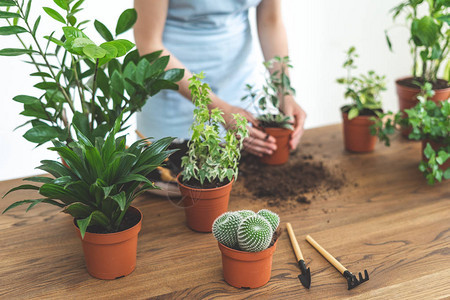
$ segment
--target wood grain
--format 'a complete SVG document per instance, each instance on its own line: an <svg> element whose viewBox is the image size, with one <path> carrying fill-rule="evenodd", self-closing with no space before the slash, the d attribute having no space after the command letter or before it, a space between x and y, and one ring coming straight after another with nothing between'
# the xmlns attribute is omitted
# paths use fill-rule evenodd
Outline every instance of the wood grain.
<svg viewBox="0 0 450 300"><path fill-rule="evenodd" d="M193 232L186 227L183 210L174 201L148 194L138 199L135 204L144 214L142 229L139 237L136 270L127 277L112 281L102 281L91 277L86 271L80 242L76 236L70 216L61 213L54 207L39 205L27 213L21 208L13 209L0 217L0 299L40 298L53 299L69 298L130 299L154 298L159 299L209 299L216 298L299 299L303 297L314 299L434 299L450 297L450 181L429 187L417 168L420 157L420 142L411 142L396 136L390 149L378 144L375 152L367 154L351 154L343 150L341 126L335 125L306 131L300 147L301 153L312 154L329 168L343 169L348 184L338 192L318 192L311 204L302 204L288 208L269 208L280 214L283 227L287 221L292 224L304 256L307 266L311 268L312 282L310 291L303 288L297 277L300 272L287 233L281 235L273 260L272 278L266 286L252 290L235 289L223 281L220 251L212 235ZM303 239L309 233L353 273L369 270L370 280L349 292L343 277ZM266 202L234 191L231 196L229 210L248 209L258 210L264 207ZM0 201L1 211L14 201L34 197L32 191L20 191ZM0 196L12 187L20 184L21 180L0 181ZM242 182L238 181L239 192L246 189ZM270 174L255 174L255 176L270 176Z"/></svg>

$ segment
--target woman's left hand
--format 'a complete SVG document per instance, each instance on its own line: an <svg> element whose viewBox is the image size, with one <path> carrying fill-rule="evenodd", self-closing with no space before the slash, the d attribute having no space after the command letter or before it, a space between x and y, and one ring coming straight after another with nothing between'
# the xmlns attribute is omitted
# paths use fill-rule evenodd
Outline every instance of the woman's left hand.
<svg viewBox="0 0 450 300"><path fill-rule="evenodd" d="M284 107L280 107L282 111L286 116L290 116L294 122L293 126L294 126L293 132L290 139L289 143L290 149L294 149L297 147L304 132L304 125L306 117L306 114L302 108L297 103L292 95L286 95L284 98L284 103L281 105Z"/></svg>

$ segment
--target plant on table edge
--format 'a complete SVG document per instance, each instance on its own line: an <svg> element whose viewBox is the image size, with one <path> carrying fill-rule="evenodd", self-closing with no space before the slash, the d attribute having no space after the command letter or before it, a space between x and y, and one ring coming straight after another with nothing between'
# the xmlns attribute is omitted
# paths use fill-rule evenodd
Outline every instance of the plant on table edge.
<svg viewBox="0 0 450 300"><path fill-rule="evenodd" d="M261 127L266 128L278 128L293 129L293 122L291 117L285 115L281 110L283 106L285 96L290 95L295 95L295 89L291 86L289 77L287 72L288 68L292 68L291 62L288 56L283 57L275 56L274 58L263 63L267 69L271 69L276 65L278 65L280 69L273 72L266 78L266 83L262 88L262 92L256 91L253 86L247 84L246 86L248 94L241 98L242 101L250 100L252 105L259 104L254 108L258 113L257 118ZM272 113L274 109L277 113Z"/></svg>
<svg viewBox="0 0 450 300"><path fill-rule="evenodd" d="M27 140L40 145L53 139L69 144L73 140L70 128L72 122L93 144L98 136L103 138L113 127L119 115L125 114L119 129L124 130L125 123L135 112L140 110L149 96L153 96L163 89L177 89L175 82L181 80L185 70L179 69L164 70L169 62L169 56L160 57L161 51L156 52L140 57L132 42L116 37L132 28L137 18L135 9L127 9L120 15L115 30L116 40L105 25L96 19L93 25L106 42L97 45L85 35L83 27L90 20L81 20L79 14L84 0L54 0L55 8L43 7L45 15L63 24L61 33L54 31L44 37L46 42L42 42L38 33L41 22L41 15L32 21L30 16L32 1L0 0L0 7L7 7L0 11L0 17L6 20L8 26L0 27L0 35L15 35L23 48L6 48L0 50L0 55L5 56L27 55L30 62L37 70L30 75L40 81L33 86L42 91L38 96L18 95L13 100L24 104L24 110L20 114L33 118L19 127L31 123L32 128L23 135ZM21 37L22 34L29 34L31 43ZM56 38L57 33L61 38Z"/></svg>
<svg viewBox="0 0 450 300"><path fill-rule="evenodd" d="M423 89L418 97L419 102L415 107L405 110L406 117L400 112L394 115L392 112L380 115L380 117L372 130L381 133L379 137L388 147L390 143L389 135L394 133L396 127L400 128L411 127L412 131L409 135L409 139L427 141L424 151L425 160L421 161L419 165L419 169L424 175L431 186L437 181L441 182L443 178L450 179L450 167L445 170L441 168L450 158L450 103L449 99L436 103L430 100L434 94L433 88L431 83L426 83L420 87ZM428 140L440 145L439 149L433 149Z"/></svg>
<svg viewBox="0 0 450 300"><path fill-rule="evenodd" d="M394 21L402 12L405 16L406 26L409 30L411 35L409 40L413 61L412 76L414 80L420 83L430 82L435 86L438 80L438 73L442 64L447 60L444 77L448 82L450 79L450 62L448 59L450 52L450 30L449 26L450 22L449 11L450 4L448 0L407 0L402 2L391 10ZM428 12L424 17L419 17L419 12L426 2L428 5ZM392 50L392 44L386 30L386 39L391 52Z"/></svg>
<svg viewBox="0 0 450 300"><path fill-rule="evenodd" d="M243 211L227 212L218 217L213 224L213 234L219 243L232 249L248 252L258 252L267 249L271 244L274 234L277 229L280 222L279 216L267 209L263 209L256 213L247 210Z"/></svg>
<svg viewBox="0 0 450 300"><path fill-rule="evenodd" d="M360 115L372 115L376 116L378 112L382 112L382 105L380 97L381 92L386 90L385 76L379 76L373 70L368 71L367 75L361 74L358 76L352 76L352 70L356 69L355 60L358 56L355 47L350 47L347 53L347 58L342 66L347 70L347 77L337 79L338 83L346 86L346 90L344 96L352 100L352 104L345 105L341 109L343 113L348 113L348 119L351 120Z"/></svg>
<svg viewBox="0 0 450 300"><path fill-rule="evenodd" d="M44 183L40 186L27 184L16 187L7 192L3 197L16 190L37 190L42 197L38 199L17 201L5 209L3 213L15 207L22 205L29 205L27 211L40 203L51 204L63 208L63 212L67 213L74 217L83 238L90 226L100 227L103 233L117 232L121 230L122 221L130 205L135 198L146 190L157 188L145 177L161 163L174 151L166 149L174 138L167 137L154 142L146 148L146 141L142 140L137 141L127 148L125 136L114 137L119 132L122 117L119 116L112 131L107 136L106 140L99 138L93 143L74 125L78 141L74 141L68 146L55 139L51 141L55 145L49 149L58 153L66 161L67 167L57 161L43 160L38 168L51 174L55 178L45 177L31 177L23 180L33 182Z"/></svg>
<svg viewBox="0 0 450 300"><path fill-rule="evenodd" d="M188 150L187 155L182 158L182 181L185 183L192 181L197 185L203 186L205 183L216 185L227 183L226 181L231 182L233 178L236 180L238 175L238 163L241 156L241 151L243 144L243 139L248 136L247 121L242 115L237 114L233 114L236 123L233 127L227 131L223 140L220 135L221 131L220 124L225 124L222 114L224 113L216 108L209 111L208 106L211 102L209 94L210 88L208 84L200 82L204 77L203 73L199 74L195 74L190 79L189 89L195 106L194 113L194 121L191 126L192 136L188 144Z"/></svg>

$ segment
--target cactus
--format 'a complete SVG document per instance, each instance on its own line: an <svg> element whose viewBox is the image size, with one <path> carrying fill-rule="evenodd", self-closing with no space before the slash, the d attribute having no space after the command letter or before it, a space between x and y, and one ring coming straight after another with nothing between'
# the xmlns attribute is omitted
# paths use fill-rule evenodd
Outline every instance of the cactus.
<svg viewBox="0 0 450 300"><path fill-rule="evenodd" d="M255 212L254 212L250 210L241 210L236 212L239 213L243 219L247 218L248 216L255 215Z"/></svg>
<svg viewBox="0 0 450 300"><path fill-rule="evenodd" d="M212 232L217 241L226 246L234 249L238 249L237 231L240 223L241 223L242 219L241 215L236 212L226 212L218 217L214 222L212 228Z"/></svg>
<svg viewBox="0 0 450 300"><path fill-rule="evenodd" d="M273 233L272 226L266 219L261 216L255 214L244 219L239 226L238 231L238 240L239 246L242 251L253 252L258 252L267 249L271 242Z"/></svg>
<svg viewBox="0 0 450 300"><path fill-rule="evenodd" d="M271 211L266 209L261 209L257 214L265 218L270 224L273 232L275 232L279 225L280 221L280 220L279 216L275 213Z"/></svg>

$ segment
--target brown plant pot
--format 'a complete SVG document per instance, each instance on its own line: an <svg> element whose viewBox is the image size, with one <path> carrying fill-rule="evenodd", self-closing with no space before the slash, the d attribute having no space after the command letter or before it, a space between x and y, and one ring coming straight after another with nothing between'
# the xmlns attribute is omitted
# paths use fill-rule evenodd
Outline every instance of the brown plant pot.
<svg viewBox="0 0 450 300"><path fill-rule="evenodd" d="M428 142L434 151L438 151L441 147L445 147L447 145L428 140L422 140L422 150L421 148L422 160L424 161L428 161L424 153L427 144ZM444 164L439 167L443 172L449 168L450 168L450 159L448 159Z"/></svg>
<svg viewBox="0 0 450 300"><path fill-rule="evenodd" d="M178 185L181 193L188 227L195 231L202 232L212 232L212 224L216 218L227 211L230 193L234 179L229 183L221 187L208 189L198 189L187 186L181 183L180 178L178 174L177 179Z"/></svg>
<svg viewBox="0 0 450 300"><path fill-rule="evenodd" d="M404 112L405 109L410 109L417 105L418 101L417 97L420 92L420 88L414 88L406 86L400 84L401 81L409 79L412 79L412 77L404 77L396 80L396 89L399 101L399 105L400 111ZM435 90L435 95L430 99L437 103L440 101L446 101L450 96L450 87L443 89ZM405 128L401 130L402 136L407 137L411 132L411 128Z"/></svg>
<svg viewBox="0 0 450 300"><path fill-rule="evenodd" d="M375 123L370 120L371 116L359 116L351 120L348 119L348 113L342 113L343 121L343 129L345 149L352 152L364 153L371 152L374 150L377 141L377 137L370 134L370 126Z"/></svg>
<svg viewBox="0 0 450 300"><path fill-rule="evenodd" d="M226 282L232 286L239 288L257 288L263 286L270 280L271 274L273 253L276 251L276 243L268 249L258 252L249 252L241 251L229 248L219 243L217 243L222 254L223 275Z"/></svg>
<svg viewBox="0 0 450 300"><path fill-rule="evenodd" d="M132 227L126 230L114 233L110 233L102 234L86 232L83 240L81 240L85 258L87 269L91 276L101 279L114 279L123 277L129 274L135 269L136 261L137 244L138 234L140 232L142 223L142 214L137 208L129 206L129 210L133 213L138 214L140 218L138 223ZM75 227L78 235L81 239L81 235L74 219Z"/></svg>
<svg viewBox="0 0 450 300"><path fill-rule="evenodd" d="M277 150L272 153L272 155L263 155L260 160L262 163L270 165L280 165L286 163L289 159L289 151L290 153L289 144L290 136L293 131L289 129L281 128L263 128L262 130L266 133L272 136L276 139Z"/></svg>

